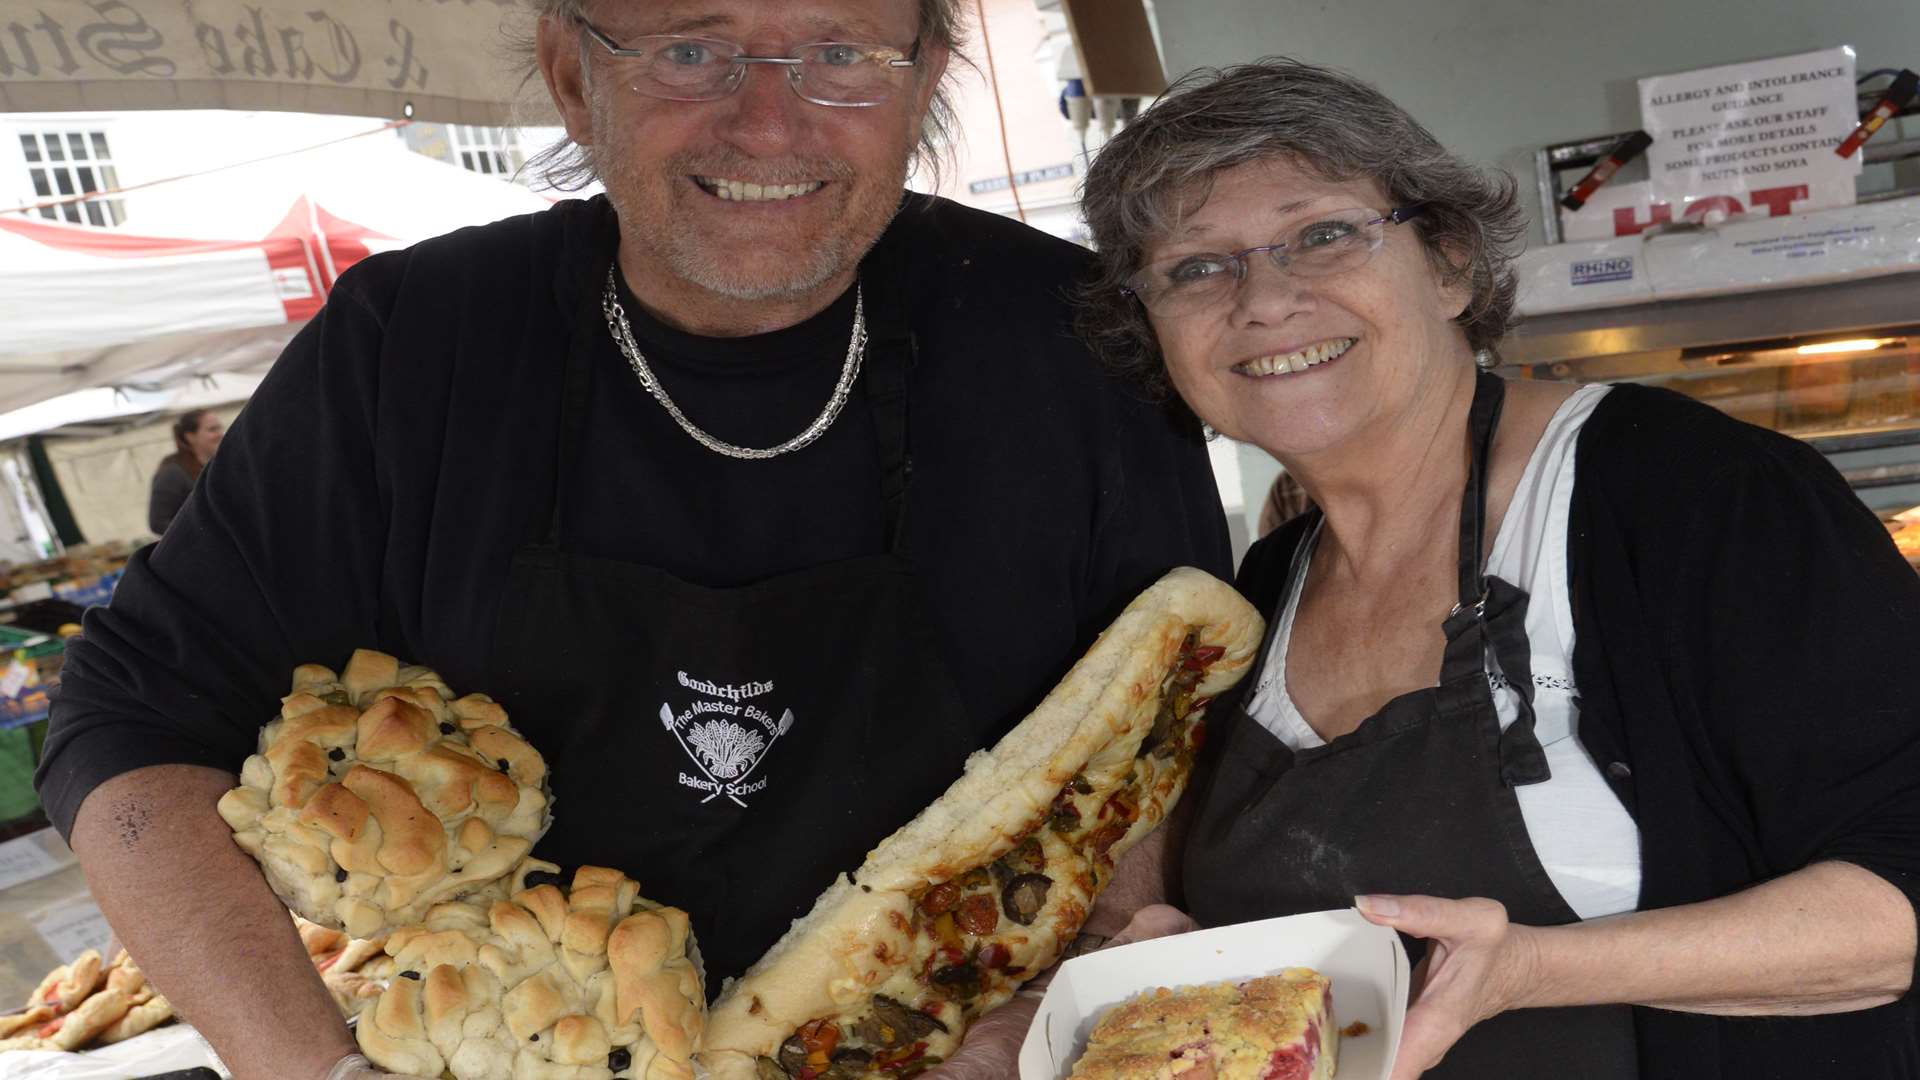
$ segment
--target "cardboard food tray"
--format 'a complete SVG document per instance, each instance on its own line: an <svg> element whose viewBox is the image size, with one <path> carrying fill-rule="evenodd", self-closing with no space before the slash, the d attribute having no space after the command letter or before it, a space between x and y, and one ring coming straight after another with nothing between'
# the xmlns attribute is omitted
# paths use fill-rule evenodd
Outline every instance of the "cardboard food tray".
<svg viewBox="0 0 1920 1080"><path fill-rule="evenodd" d="M210 1068L223 1078L230 1075L206 1042L189 1025L174 1022L116 1044L80 1052L38 1051L19 1050L0 1053L0 1080L121 1080L201 1067Z"/></svg>
<svg viewBox="0 0 1920 1080"><path fill-rule="evenodd" d="M1369 1028L1367 1035L1339 1040L1337 1080L1385 1080L1397 1048L1406 1010L1410 982L1408 957L1395 931L1370 923L1348 908L1215 928L1142 942L1076 958L1063 965L1047 991L1018 1058L1020 1080L1064 1080L1083 1051L1094 1023L1110 1007L1159 986L1172 988L1270 975L1288 967L1310 967L1329 977L1332 983L1334 1023L1343 1028L1359 1020Z"/></svg>

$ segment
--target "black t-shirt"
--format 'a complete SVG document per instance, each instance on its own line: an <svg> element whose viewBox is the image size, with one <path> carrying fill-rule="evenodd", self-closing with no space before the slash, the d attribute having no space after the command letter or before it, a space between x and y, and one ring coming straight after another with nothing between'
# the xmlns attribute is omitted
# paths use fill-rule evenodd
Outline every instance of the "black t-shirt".
<svg viewBox="0 0 1920 1080"><path fill-rule="evenodd" d="M545 536L550 515L561 379L570 344L591 354L588 423L569 484L568 547L581 553L650 565L701 585L728 586L883 549L878 445L863 385L819 442L773 461L732 461L697 445L646 392L608 334L599 303L615 229L611 207L595 198L369 258L343 276L324 311L295 339L243 413L165 539L135 556L110 608L93 611L69 655L37 783L52 820L66 832L85 795L107 778L148 764L193 763L238 770L299 662L338 664L364 645L435 667L457 691L485 691L495 622L512 552ZM1072 335L1066 291L1087 266L1086 252L1006 220L931 198L909 195L882 243L902 250L914 345L907 421L913 469L902 536L964 708L983 730L1002 731L1038 701L1121 606L1167 568L1187 563L1225 576L1230 558L1219 500L1198 433L1106 377ZM761 447L801 430L826 403L845 357L853 297L790 329L745 339L697 339L656 323L628 295L622 300L647 361L691 420L718 438Z"/></svg>
<svg viewBox="0 0 1920 1080"><path fill-rule="evenodd" d="M624 520L630 531L618 536L582 529L580 548L585 554L629 560L633 551L656 553L650 563L684 580L712 587L736 586L809 566L880 552L883 547L878 446L864 379L857 380L840 415L821 437L802 451L756 462L728 459L694 441L649 395L607 334L607 354L590 368L587 423L594 432L625 432L626 438L582 456L581 467L635 477L641 488L583 482L573 487L581 522ZM855 304L852 289L813 318L784 330L741 338L705 338L678 331L645 314L622 284L621 303L646 364L689 421L716 439L758 449L780 444L808 426L831 398L847 357ZM679 477L679 482L652 484L649 477ZM807 522L806 528L781 528L782 523Z"/></svg>

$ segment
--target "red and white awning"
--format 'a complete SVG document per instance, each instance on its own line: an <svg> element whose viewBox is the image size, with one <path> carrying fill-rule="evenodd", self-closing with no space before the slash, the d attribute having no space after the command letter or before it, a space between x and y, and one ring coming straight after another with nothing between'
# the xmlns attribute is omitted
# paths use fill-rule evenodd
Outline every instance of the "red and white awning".
<svg viewBox="0 0 1920 1080"><path fill-rule="evenodd" d="M176 235L145 235L51 222L18 214L0 214L0 413L78 390L111 385L153 385L222 372L265 370L300 325L317 313L338 276L359 259L460 227L549 207L551 201L526 189L425 158L394 141L344 146L270 167L239 169L184 183L147 203L127 225ZM187 234L196 224L240 230L249 239L204 239Z"/></svg>

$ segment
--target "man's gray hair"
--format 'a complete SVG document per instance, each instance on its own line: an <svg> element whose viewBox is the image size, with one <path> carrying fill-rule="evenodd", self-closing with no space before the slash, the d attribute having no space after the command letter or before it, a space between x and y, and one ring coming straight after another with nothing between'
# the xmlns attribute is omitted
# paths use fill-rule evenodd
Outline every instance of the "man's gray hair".
<svg viewBox="0 0 1920 1080"><path fill-rule="evenodd" d="M956 124L950 86L955 68L967 62L962 52L965 39L960 0L914 0L918 13L917 40L923 48L928 43L945 46L950 54L948 69L936 87L922 128L914 163L936 182ZM528 159L523 167L553 189L576 191L601 178L590 147L579 146L565 138ZM539 19L548 18L583 25L589 0L528 0L535 18L524 33L509 39L509 50L521 73L521 87L540 81L534 37ZM586 35L581 25L582 64L585 68Z"/></svg>
<svg viewBox="0 0 1920 1080"><path fill-rule="evenodd" d="M1511 262L1527 226L1510 174L1483 170L1451 154L1414 118L1375 88L1343 72L1284 58L1269 58L1224 69L1200 68L1177 80L1160 100L1101 149L1084 182L1083 207L1099 260L1099 277L1081 293L1079 331L1111 366L1161 395L1168 389L1165 362L1143 307L1119 290L1141 268L1147 248L1205 202L1216 173L1247 162L1288 160L1329 181L1370 178L1387 194L1390 209L1422 203L1426 209L1412 224L1437 268L1450 281L1471 280L1472 299L1458 319L1472 349L1492 348L1511 324L1516 288Z"/></svg>

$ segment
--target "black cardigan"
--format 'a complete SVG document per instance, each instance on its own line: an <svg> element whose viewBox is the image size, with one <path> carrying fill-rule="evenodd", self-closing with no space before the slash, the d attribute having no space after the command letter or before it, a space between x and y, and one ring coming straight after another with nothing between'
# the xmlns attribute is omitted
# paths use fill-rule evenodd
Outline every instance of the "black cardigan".
<svg viewBox="0 0 1920 1080"><path fill-rule="evenodd" d="M1885 530L1818 453L1795 440L1732 419L1676 394L1629 385L1612 389L1579 433L1568 549L1582 741L1637 822L1642 842L1642 910L1717 898L1821 860L1848 861L1882 875L1920 909L1920 578L1898 555ZM1807 1018L1726 1018L1636 1008L1643 1080L1731 1080L1920 1077L1920 999L1911 989L1901 1001L1875 1009ZM1298 519L1250 549L1239 573L1239 587L1263 612L1276 612L1304 520Z"/></svg>

